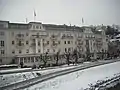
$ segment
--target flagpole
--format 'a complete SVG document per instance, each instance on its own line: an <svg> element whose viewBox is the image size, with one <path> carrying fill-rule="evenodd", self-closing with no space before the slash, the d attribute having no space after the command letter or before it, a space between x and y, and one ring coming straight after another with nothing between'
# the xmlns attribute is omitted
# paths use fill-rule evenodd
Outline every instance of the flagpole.
<svg viewBox="0 0 120 90"><path fill-rule="evenodd" d="M34 23L35 21L35 15L34 17Z"/></svg>
<svg viewBox="0 0 120 90"><path fill-rule="evenodd" d="M26 22L27 24L28 20L26 17Z"/></svg>
<svg viewBox="0 0 120 90"><path fill-rule="evenodd" d="M84 20L82 16L82 27L84 24Z"/></svg>
<svg viewBox="0 0 120 90"><path fill-rule="evenodd" d="M34 23L36 19L36 13L34 8Z"/></svg>

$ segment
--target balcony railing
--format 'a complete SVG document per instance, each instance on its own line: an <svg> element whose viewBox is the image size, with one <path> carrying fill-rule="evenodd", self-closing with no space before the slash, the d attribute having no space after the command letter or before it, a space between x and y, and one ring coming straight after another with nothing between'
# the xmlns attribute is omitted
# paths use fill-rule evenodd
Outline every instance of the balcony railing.
<svg viewBox="0 0 120 90"><path fill-rule="evenodd" d="M50 46L53 47L57 47L58 44L56 43L54 43Z"/></svg>
<svg viewBox="0 0 120 90"><path fill-rule="evenodd" d="M16 46L16 48L22 48L20 49L24 48L24 43L17 43Z"/></svg>
<svg viewBox="0 0 120 90"><path fill-rule="evenodd" d="M96 46L102 46L104 44L102 43L96 43Z"/></svg>
<svg viewBox="0 0 120 90"><path fill-rule="evenodd" d="M62 39L73 39L73 36L70 36L64 35L63 34Z"/></svg>
<svg viewBox="0 0 120 90"><path fill-rule="evenodd" d="M24 43L17 43L17 46L24 46Z"/></svg>
<svg viewBox="0 0 120 90"><path fill-rule="evenodd" d="M83 42L79 43L76 45L83 45Z"/></svg>
<svg viewBox="0 0 120 90"><path fill-rule="evenodd" d="M83 36L78 36L77 39L81 39L82 37Z"/></svg>
<svg viewBox="0 0 120 90"><path fill-rule="evenodd" d="M56 35L52 35L50 38L50 39L55 40L56 40L58 36Z"/></svg>
<svg viewBox="0 0 120 90"><path fill-rule="evenodd" d="M45 46L50 45L46 42L42 44L44 45L42 46Z"/></svg>
<svg viewBox="0 0 120 90"><path fill-rule="evenodd" d="M35 43L31 43L31 46L35 46L37 44Z"/></svg>
<svg viewBox="0 0 120 90"><path fill-rule="evenodd" d="M24 34L17 34L16 37L17 40L24 40Z"/></svg>

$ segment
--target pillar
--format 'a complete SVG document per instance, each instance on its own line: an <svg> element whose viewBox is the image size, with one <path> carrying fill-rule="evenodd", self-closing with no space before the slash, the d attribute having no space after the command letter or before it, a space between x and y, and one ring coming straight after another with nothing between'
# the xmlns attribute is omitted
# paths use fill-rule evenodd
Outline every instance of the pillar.
<svg viewBox="0 0 120 90"><path fill-rule="evenodd" d="M35 56L34 58L34 63L35 61Z"/></svg>
<svg viewBox="0 0 120 90"><path fill-rule="evenodd" d="M23 60L22 60L24 64L24 57L22 57Z"/></svg>
<svg viewBox="0 0 120 90"><path fill-rule="evenodd" d="M18 62L20 65L20 58L18 56Z"/></svg>
<svg viewBox="0 0 120 90"><path fill-rule="evenodd" d="M38 41L36 37L35 42L35 46L36 44L35 49L35 53L38 53Z"/></svg>
<svg viewBox="0 0 120 90"><path fill-rule="evenodd" d="M41 52L41 53L45 53L43 51L43 40L42 38L40 42L41 46L40 44Z"/></svg>

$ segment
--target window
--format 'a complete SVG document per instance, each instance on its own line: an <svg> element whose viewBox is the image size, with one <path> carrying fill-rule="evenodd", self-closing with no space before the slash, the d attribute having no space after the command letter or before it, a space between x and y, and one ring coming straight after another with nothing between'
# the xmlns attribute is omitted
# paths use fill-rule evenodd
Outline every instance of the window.
<svg viewBox="0 0 120 90"><path fill-rule="evenodd" d="M2 63L2 59L0 59L0 63Z"/></svg>
<svg viewBox="0 0 120 90"><path fill-rule="evenodd" d="M60 44L60 41L58 41L58 44Z"/></svg>
<svg viewBox="0 0 120 90"><path fill-rule="evenodd" d="M19 41L18 45L21 46L21 41Z"/></svg>
<svg viewBox="0 0 120 90"><path fill-rule="evenodd" d="M77 44L77 41L75 41L75 44Z"/></svg>
<svg viewBox="0 0 120 90"><path fill-rule="evenodd" d="M65 52L67 52L67 48L65 48Z"/></svg>
<svg viewBox="0 0 120 90"><path fill-rule="evenodd" d="M36 26L36 29L39 29L39 26Z"/></svg>
<svg viewBox="0 0 120 90"><path fill-rule="evenodd" d="M18 46L23 46L24 44L24 42L23 44L20 40L18 43Z"/></svg>
<svg viewBox="0 0 120 90"><path fill-rule="evenodd" d="M55 52L55 49L53 49L53 52Z"/></svg>
<svg viewBox="0 0 120 90"><path fill-rule="evenodd" d="M30 63L30 60L29 57L27 62Z"/></svg>
<svg viewBox="0 0 120 90"><path fill-rule="evenodd" d="M70 44L70 41L68 41L68 44Z"/></svg>
<svg viewBox="0 0 120 90"><path fill-rule="evenodd" d="M49 49L47 49L47 52L49 52Z"/></svg>
<svg viewBox="0 0 120 90"><path fill-rule="evenodd" d="M16 52L13 50L12 53L13 54Z"/></svg>
<svg viewBox="0 0 120 90"><path fill-rule="evenodd" d="M66 41L64 41L64 44L66 44Z"/></svg>
<svg viewBox="0 0 120 90"><path fill-rule="evenodd" d="M55 41L53 41L53 45L55 45Z"/></svg>
<svg viewBox="0 0 120 90"><path fill-rule="evenodd" d="M35 58L35 62L38 62L39 60L39 58L37 57L33 57Z"/></svg>
<svg viewBox="0 0 120 90"><path fill-rule="evenodd" d="M26 36L28 36L28 33L26 33Z"/></svg>
<svg viewBox="0 0 120 90"><path fill-rule="evenodd" d="M40 41L38 41L38 46L40 46Z"/></svg>
<svg viewBox="0 0 120 90"><path fill-rule="evenodd" d="M1 41L0 44L0 46L4 46L4 41Z"/></svg>
<svg viewBox="0 0 120 90"><path fill-rule="evenodd" d="M1 50L1 54L4 54L5 53L4 50Z"/></svg>
<svg viewBox="0 0 120 90"><path fill-rule="evenodd" d="M71 51L71 48L68 48L68 51Z"/></svg>
<svg viewBox="0 0 120 90"><path fill-rule="evenodd" d="M29 43L27 40L26 42L27 46Z"/></svg>
<svg viewBox="0 0 120 90"><path fill-rule="evenodd" d="M35 26L33 24L33 29L35 29Z"/></svg>
<svg viewBox="0 0 120 90"><path fill-rule="evenodd" d="M19 49L19 53L22 53L21 49L20 51Z"/></svg>
<svg viewBox="0 0 120 90"><path fill-rule="evenodd" d="M49 41L47 41L47 44L49 44Z"/></svg>
<svg viewBox="0 0 120 90"><path fill-rule="evenodd" d="M31 57L31 62L34 62L34 57Z"/></svg>
<svg viewBox="0 0 120 90"><path fill-rule="evenodd" d="M29 49L28 50L27 48L26 53L29 53Z"/></svg>
<svg viewBox="0 0 120 90"><path fill-rule="evenodd" d="M39 54L40 53L40 49L38 49Z"/></svg>
<svg viewBox="0 0 120 90"><path fill-rule="evenodd" d="M24 58L24 63L27 63L27 61L25 57Z"/></svg>
<svg viewBox="0 0 120 90"><path fill-rule="evenodd" d="M38 27L41 29L41 26Z"/></svg>
<svg viewBox="0 0 120 90"><path fill-rule="evenodd" d="M12 45L14 45L14 41L12 41Z"/></svg>
<svg viewBox="0 0 120 90"><path fill-rule="evenodd" d="M4 34L4 32L0 32L0 36L3 36Z"/></svg>

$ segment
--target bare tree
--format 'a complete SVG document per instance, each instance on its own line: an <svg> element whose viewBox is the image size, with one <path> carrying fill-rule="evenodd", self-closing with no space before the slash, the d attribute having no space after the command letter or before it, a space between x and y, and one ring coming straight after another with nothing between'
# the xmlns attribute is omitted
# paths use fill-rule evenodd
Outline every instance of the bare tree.
<svg viewBox="0 0 120 90"><path fill-rule="evenodd" d="M46 52L44 56L41 54L40 57L41 57L41 61L43 61L44 65L43 63L43 67L46 67L48 57L48 53Z"/></svg>
<svg viewBox="0 0 120 90"><path fill-rule="evenodd" d="M68 52L66 52L66 61L69 66L70 63L70 53Z"/></svg>
<svg viewBox="0 0 120 90"><path fill-rule="evenodd" d="M78 53L76 48L73 53L73 54L75 58L75 64L79 63L78 62Z"/></svg>
<svg viewBox="0 0 120 90"><path fill-rule="evenodd" d="M58 65L59 57L60 52L59 50L56 54L56 65Z"/></svg>

